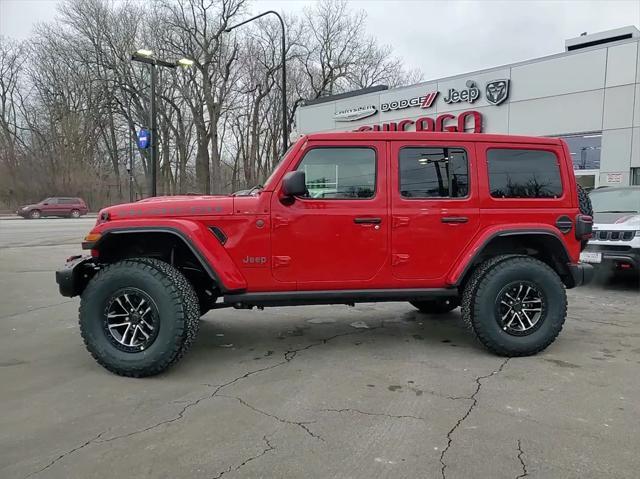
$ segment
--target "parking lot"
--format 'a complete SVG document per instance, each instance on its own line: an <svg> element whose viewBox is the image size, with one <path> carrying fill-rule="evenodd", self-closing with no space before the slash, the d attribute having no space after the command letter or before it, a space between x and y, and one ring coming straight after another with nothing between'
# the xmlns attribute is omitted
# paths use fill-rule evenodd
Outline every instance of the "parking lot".
<svg viewBox="0 0 640 479"><path fill-rule="evenodd" d="M78 300L60 297L52 274L69 255L80 253L79 242L95 220L88 219L0 220L0 478L189 477L422 478L636 478L640 469L638 418L640 414L640 292L637 280L620 280L569 291L570 304L567 323L559 338L549 349L535 357L510 359L493 356L476 343L461 321L459 309L439 320L419 313L407 303L392 303L267 309L263 311L219 310L206 314L194 350L169 372L149 379L123 379L102 369L84 349L77 327Z"/></svg>

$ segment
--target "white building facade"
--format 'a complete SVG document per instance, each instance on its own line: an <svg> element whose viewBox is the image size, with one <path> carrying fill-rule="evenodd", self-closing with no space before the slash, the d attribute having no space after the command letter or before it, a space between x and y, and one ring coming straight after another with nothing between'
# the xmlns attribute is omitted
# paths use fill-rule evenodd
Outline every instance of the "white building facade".
<svg viewBox="0 0 640 479"><path fill-rule="evenodd" d="M459 131L560 137L566 140L571 150L576 175L580 183L589 188L598 186L640 184L640 31L633 26L567 40L564 53L528 61L393 89L380 87L318 99L298 109L295 130L300 134L319 132L364 130L420 131Z"/></svg>

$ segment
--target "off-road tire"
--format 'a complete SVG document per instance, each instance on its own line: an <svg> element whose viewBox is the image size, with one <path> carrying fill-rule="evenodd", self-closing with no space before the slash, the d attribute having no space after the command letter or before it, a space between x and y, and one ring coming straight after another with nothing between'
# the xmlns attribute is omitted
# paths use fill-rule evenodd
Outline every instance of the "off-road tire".
<svg viewBox="0 0 640 479"><path fill-rule="evenodd" d="M518 256L496 261L485 269L475 287L475 292L471 298L470 320L473 331L480 342L491 351L502 356L515 357L533 355L547 348L555 339L562 329L567 314L567 301L565 288L558 274L546 264L534 258L523 256ZM534 330L525 335L516 336L504 331L499 322L496 303L501 289L514 281L527 281L539 289L544 298L543 313Z"/></svg>
<svg viewBox="0 0 640 479"><path fill-rule="evenodd" d="M198 335L200 323L200 310L198 297L194 289L191 284L187 279L179 270L167 263L157 259L145 257L138 257L131 260L152 266L170 278L181 292L184 306L187 312L186 319L186 335L178 356L173 360L176 362L187 353Z"/></svg>
<svg viewBox="0 0 640 479"><path fill-rule="evenodd" d="M40 210L35 209L31 211L30 211L28 215L29 218L32 219L39 219L41 218L41 214Z"/></svg>
<svg viewBox="0 0 640 479"><path fill-rule="evenodd" d="M436 315L449 313L459 306L460 306L460 299L456 297L445 298L419 301L412 301L409 303L423 313Z"/></svg>
<svg viewBox="0 0 640 479"><path fill-rule="evenodd" d="M479 282L488 270L499 263L508 259L518 257L527 257L523 255L511 254L506 254L493 257L477 265L464 285L462 290L461 299L461 315L465 323L470 330L473 330L472 325L471 318L473 314L473 302Z"/></svg>
<svg viewBox="0 0 640 479"><path fill-rule="evenodd" d="M71 211L69 215L70 218L80 218L81 215L79 210L75 209Z"/></svg>
<svg viewBox="0 0 640 479"><path fill-rule="evenodd" d="M135 260L125 260L105 267L92 278L81 296L80 313L80 329L85 345L97 362L110 371L121 376L138 377L152 376L161 373L178 360L187 350L193 339L193 330L192 325L198 323L197 301L186 301L184 297L195 296L193 290L182 274L170 265L163 266ZM144 350L133 352L125 352L115 346L109 338L104 326L106 303L120 289L130 287L137 288L149 296L157 306L159 326L156 339Z"/></svg>
<svg viewBox="0 0 640 479"><path fill-rule="evenodd" d="M577 184L577 192L580 212L584 215L593 216L593 210L591 201L589 196L587 192L581 185ZM588 243L588 240L581 240L581 251L585 249Z"/></svg>

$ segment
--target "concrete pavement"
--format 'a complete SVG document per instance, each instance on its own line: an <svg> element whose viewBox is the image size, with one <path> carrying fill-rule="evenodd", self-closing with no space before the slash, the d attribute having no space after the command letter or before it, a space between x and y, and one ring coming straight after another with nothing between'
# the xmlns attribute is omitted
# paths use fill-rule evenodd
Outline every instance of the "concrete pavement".
<svg viewBox="0 0 640 479"><path fill-rule="evenodd" d="M640 416L640 380L637 373L640 362L640 292L637 282L620 282L570 291L569 319L556 343L536 357L508 359L492 356L476 343L456 311L439 320L419 313L407 303L362 304L355 306L273 308L262 311L217 310L206 315L193 351L168 373L148 379L123 379L100 368L85 350L77 329L78 300L59 297L52 272L70 255L80 253L79 243L96 219L50 219L0 223L0 478L99 478L110 477L197 478L294 477L317 478L517 478L635 478L640 467L638 420Z"/></svg>

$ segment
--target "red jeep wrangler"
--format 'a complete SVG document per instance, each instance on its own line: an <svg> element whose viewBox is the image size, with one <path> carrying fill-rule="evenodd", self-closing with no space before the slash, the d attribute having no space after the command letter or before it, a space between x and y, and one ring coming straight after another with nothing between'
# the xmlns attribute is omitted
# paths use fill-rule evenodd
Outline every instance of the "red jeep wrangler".
<svg viewBox="0 0 640 479"><path fill-rule="evenodd" d="M160 197L103 209L82 245L92 256L70 258L65 268L55 274L63 296L81 295L80 329L87 348L99 363L116 374L139 377L157 374L175 362L188 350L197 333L200 316L211 309L388 301L407 301L424 313L437 314L462 306L462 314L484 346L502 356L534 355L554 341L565 321L567 302L565 290L585 283L592 277L592 266L578 262L580 253L592 232L589 199L576 185L568 146L559 139L451 133L401 132L310 134L295 143L263 186L232 196Z"/></svg>

